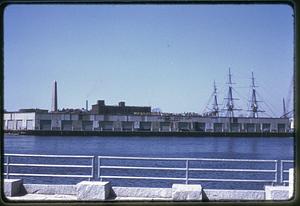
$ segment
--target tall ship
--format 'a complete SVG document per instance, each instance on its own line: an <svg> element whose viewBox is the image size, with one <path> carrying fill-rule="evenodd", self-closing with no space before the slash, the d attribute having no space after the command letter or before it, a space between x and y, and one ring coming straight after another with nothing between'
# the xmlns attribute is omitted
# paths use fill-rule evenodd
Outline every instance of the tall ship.
<svg viewBox="0 0 300 206"><path fill-rule="evenodd" d="M253 136L265 135L280 136L290 136L293 132L293 117L291 111L286 111L285 101L283 98L283 115L280 117L269 117L264 115L264 111L260 106L253 71L251 79L251 94L246 115L240 115L241 109L237 107L235 103L237 99L234 96L234 91L231 71L229 67L227 87L227 93L223 105L219 104L218 99L216 83L214 82L213 89L209 102L202 113L166 113L153 109L149 106L128 106L122 101L115 105L106 105L104 100L98 100L96 104L92 105L91 109L88 108L88 101L85 109L58 109L57 98L57 82L54 80L52 96L52 106L51 111L43 109L23 109L13 112L4 111L4 118L3 120L4 132L20 134L55 135L151 135L170 135L221 136L240 136L244 135Z"/></svg>

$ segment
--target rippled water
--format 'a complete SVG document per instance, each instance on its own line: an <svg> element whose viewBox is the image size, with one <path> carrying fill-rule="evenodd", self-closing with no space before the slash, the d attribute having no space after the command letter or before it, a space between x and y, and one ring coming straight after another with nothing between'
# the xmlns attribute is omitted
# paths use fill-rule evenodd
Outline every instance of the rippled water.
<svg viewBox="0 0 300 206"><path fill-rule="evenodd" d="M66 136L20 136L4 135L4 153L11 153L40 154L55 154L109 156L158 157L169 157L184 158L188 157L199 158L267 159L273 160L294 159L294 141L292 137L287 137L283 138L277 137L114 137L76 136L72 137ZM185 171L140 171L135 170L135 175L132 171L116 169L112 170L102 170L102 175L128 175L133 176L137 175L154 176L185 177ZM129 180L111 179L113 185L128 186L169 187L175 181L155 180ZM263 184L251 183L232 183L220 184L219 182L203 183L207 188L218 188L222 187L231 188L236 188L255 189L263 187ZM67 178L40 178L24 177L25 182L60 184L73 184L79 181L78 179ZM49 173L72 174L80 174L79 170L68 171L62 168L43 168L45 169L30 168L26 171L16 167L14 171ZM185 167L185 162L178 162L174 163L170 162L132 161L130 164L141 166L147 165ZM190 172L190 176L206 178L233 178L232 174L218 174L215 172L195 172ZM118 160L107 164L113 165L122 164L125 162ZM243 178L243 174L235 173L234 178ZM34 161L29 158L22 158L23 162ZM257 178L265 178L263 177L258 177L258 173L253 175ZM56 161L57 165L58 160L47 160L40 161ZM67 164L73 163L72 160L68 160ZM272 166L265 164L266 169ZM228 163L225 167L231 167Z"/></svg>

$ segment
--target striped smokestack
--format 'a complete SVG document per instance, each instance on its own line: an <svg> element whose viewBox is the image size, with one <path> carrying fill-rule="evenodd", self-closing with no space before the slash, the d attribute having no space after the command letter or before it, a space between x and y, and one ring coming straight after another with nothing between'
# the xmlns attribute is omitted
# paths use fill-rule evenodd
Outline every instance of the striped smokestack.
<svg viewBox="0 0 300 206"><path fill-rule="evenodd" d="M57 110L57 84L56 79L53 84L52 97L52 112L56 112Z"/></svg>

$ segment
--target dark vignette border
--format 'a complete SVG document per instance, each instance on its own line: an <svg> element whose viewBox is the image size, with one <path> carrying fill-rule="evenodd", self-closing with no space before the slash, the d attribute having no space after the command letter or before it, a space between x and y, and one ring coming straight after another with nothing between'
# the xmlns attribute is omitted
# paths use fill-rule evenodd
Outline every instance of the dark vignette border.
<svg viewBox="0 0 300 206"><path fill-rule="evenodd" d="M262 202L200 202L158 202L154 201L150 202L145 202L141 201L137 202L114 202L83 202L71 201L67 202L57 201L9 201L5 198L3 190L3 175L4 169L1 165L0 183L1 183L0 189L1 195L0 204L3 205L68 205L151 205L227 205L299 205L300 186L299 183L299 152L296 150L300 147L298 137L299 124L298 119L300 116L299 96L297 95L300 88L299 85L300 72L299 61L300 46L299 39L300 34L299 30L300 24L300 3L296 2L296 0L115 0L90 0L86 1L82 0L44 0L5 0L0 2L0 15L1 19L0 24L0 45L1 49L0 54L0 86L1 90L0 97L0 133L1 137L0 144L0 152L1 164L3 163L3 158L4 148L3 144L4 134L3 130L4 100L4 12L6 6L16 4L55 4L59 5L78 4L137 4L224 4L222 5L231 4L245 4L249 5L254 4L283 4L291 6L294 11L294 79L294 97L295 119L295 132L294 136L295 154L295 170L296 174L295 189L295 195L294 199L290 201Z"/></svg>

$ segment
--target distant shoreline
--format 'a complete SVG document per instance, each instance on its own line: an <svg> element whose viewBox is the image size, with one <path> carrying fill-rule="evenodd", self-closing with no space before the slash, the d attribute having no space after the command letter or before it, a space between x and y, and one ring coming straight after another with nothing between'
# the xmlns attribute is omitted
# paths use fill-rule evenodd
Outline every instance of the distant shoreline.
<svg viewBox="0 0 300 206"><path fill-rule="evenodd" d="M187 131L173 132L175 131L168 132L146 131L57 131L49 130L51 131L41 130L24 130L20 131L4 131L4 134L21 135L27 135L50 136L148 136L169 137L174 136L197 137L294 137L296 133L292 132L205 132L191 131Z"/></svg>

